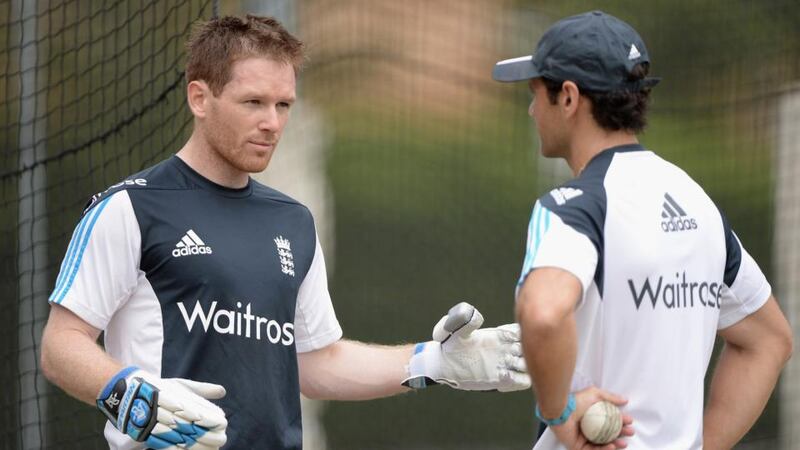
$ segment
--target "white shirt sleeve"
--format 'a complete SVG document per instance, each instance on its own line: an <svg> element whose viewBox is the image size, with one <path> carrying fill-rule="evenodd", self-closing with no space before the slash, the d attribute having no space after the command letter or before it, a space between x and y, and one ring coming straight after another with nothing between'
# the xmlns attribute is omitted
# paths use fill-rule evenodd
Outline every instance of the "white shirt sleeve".
<svg viewBox="0 0 800 450"><path fill-rule="evenodd" d="M770 297L772 289L766 278L755 261L744 248L736 236L736 244L738 244L741 256L739 267L733 283L729 286L722 285L720 296L720 314L718 324L718 329L724 329L739 322L762 307Z"/></svg>
<svg viewBox="0 0 800 450"><path fill-rule="evenodd" d="M341 339L343 333L335 314L328 288L326 267L321 247L317 235L315 252L311 266L300 287L298 293L294 324L296 351L302 353L316 350L327 346Z"/></svg>
<svg viewBox="0 0 800 450"><path fill-rule="evenodd" d="M580 281L585 295L593 281L598 261L598 252L588 237L566 224L556 215L543 206L537 201L534 208L528 230L528 238L522 272L517 287L519 289L530 272L536 268L543 267L556 267L571 273L577 277Z"/></svg>
<svg viewBox="0 0 800 450"><path fill-rule="evenodd" d="M66 307L95 328L104 330L117 309L127 300L138 283L141 239L140 231L127 191L116 192L87 211L75 229L60 269L53 292L48 301Z"/></svg>

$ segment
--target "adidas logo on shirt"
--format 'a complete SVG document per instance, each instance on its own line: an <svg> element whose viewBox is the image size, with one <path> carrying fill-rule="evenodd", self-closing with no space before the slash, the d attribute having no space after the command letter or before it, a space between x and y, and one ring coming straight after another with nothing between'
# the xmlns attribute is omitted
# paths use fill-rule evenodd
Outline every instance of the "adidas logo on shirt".
<svg viewBox="0 0 800 450"><path fill-rule="evenodd" d="M583 194L583 190L579 189L567 187L563 187L561 188L553 189L550 193L553 198L558 205L564 205L568 201Z"/></svg>
<svg viewBox="0 0 800 450"><path fill-rule="evenodd" d="M676 201L671 197L669 193L665 193L661 216L664 219L661 223L661 227L664 232L676 232L696 229L699 227L694 219L688 217L686 213Z"/></svg>
<svg viewBox="0 0 800 450"><path fill-rule="evenodd" d="M211 254L212 251L211 247L207 246L197 234L190 228L175 246L176 247L172 252L173 257L177 257L202 254Z"/></svg>

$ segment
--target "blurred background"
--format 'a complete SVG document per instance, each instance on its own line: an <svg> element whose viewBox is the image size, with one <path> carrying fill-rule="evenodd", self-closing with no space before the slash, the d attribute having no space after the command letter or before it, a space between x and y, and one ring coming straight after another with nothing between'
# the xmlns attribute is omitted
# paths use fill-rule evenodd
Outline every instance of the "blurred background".
<svg viewBox="0 0 800 450"><path fill-rule="evenodd" d="M94 193L176 152L191 132L191 117L184 103L183 44L195 20L247 12L274 15L309 45L309 62L299 81L299 101L273 164L257 178L308 204L316 217L329 266L330 286L337 314L348 338L381 343L428 340L433 323L455 302L466 299L480 308L490 326L513 321L513 291L522 261L529 213L536 198L571 175L563 162L539 158L535 132L526 110L530 98L524 83L502 84L490 80L495 61L528 54L546 28L561 17L600 8L631 23L643 36L652 57L651 73L664 78L653 94L649 127L641 138L646 146L679 165L700 182L726 213L740 238L768 276L800 338L800 4L796 0L508 1L343 0L269 1L158 0L133 2L0 0L0 386L0 448L104 449L101 415L68 397L45 381L37 365L41 331L48 313L47 298L83 204ZM303 403L308 449L530 449L536 429L531 393L467 393L438 388L373 402ZM794 358L760 420L738 449L800 449L800 363Z"/></svg>

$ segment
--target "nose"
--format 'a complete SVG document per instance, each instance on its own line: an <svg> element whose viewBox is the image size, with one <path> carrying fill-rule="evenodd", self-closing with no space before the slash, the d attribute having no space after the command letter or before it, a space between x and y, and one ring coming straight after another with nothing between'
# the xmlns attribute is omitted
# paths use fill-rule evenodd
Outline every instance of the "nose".
<svg viewBox="0 0 800 450"><path fill-rule="evenodd" d="M534 100L531 100L528 110L528 114L530 117L534 117Z"/></svg>
<svg viewBox="0 0 800 450"><path fill-rule="evenodd" d="M264 131L268 131L273 132L278 130L280 122L277 110L274 106L270 106L272 107L265 108L260 114L258 125L259 130Z"/></svg>

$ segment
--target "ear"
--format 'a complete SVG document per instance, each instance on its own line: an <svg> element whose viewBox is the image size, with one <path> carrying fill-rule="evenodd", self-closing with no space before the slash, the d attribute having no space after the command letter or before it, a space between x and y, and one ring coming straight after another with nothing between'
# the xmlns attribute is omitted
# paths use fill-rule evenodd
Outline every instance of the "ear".
<svg viewBox="0 0 800 450"><path fill-rule="evenodd" d="M187 88L187 102L192 113L195 117L204 118L208 107L208 100L214 95L205 81L199 80L193 80L188 83Z"/></svg>
<svg viewBox="0 0 800 450"><path fill-rule="evenodd" d="M580 102L580 91L577 85L571 81L565 81L562 85L562 89L559 95L559 103L563 112L566 117L571 117L577 112Z"/></svg>

